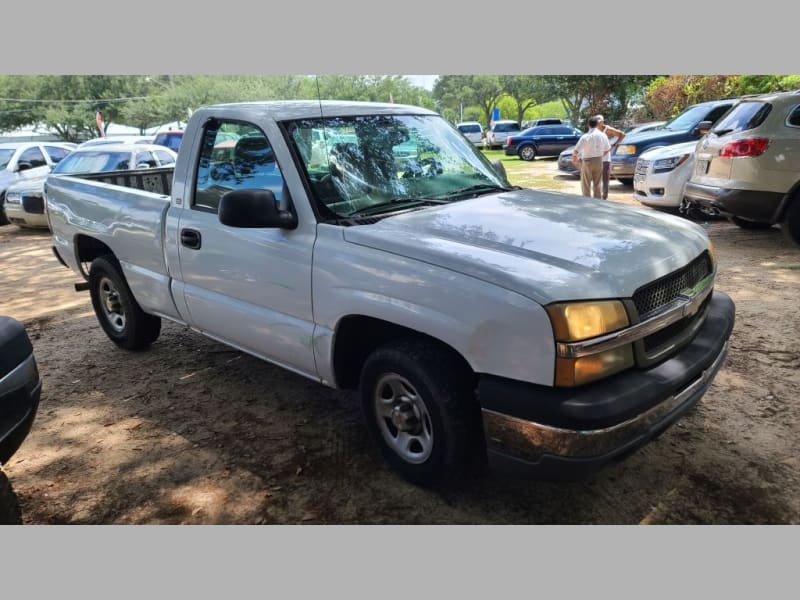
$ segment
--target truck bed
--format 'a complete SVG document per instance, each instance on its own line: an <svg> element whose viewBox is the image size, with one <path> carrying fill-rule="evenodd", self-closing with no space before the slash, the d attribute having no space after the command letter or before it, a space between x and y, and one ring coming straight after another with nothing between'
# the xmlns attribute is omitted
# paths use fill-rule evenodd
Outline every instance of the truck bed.
<svg viewBox="0 0 800 600"><path fill-rule="evenodd" d="M48 214L55 247L58 253L70 267L79 272L84 272L77 260L76 253L82 238L92 238L111 248L119 261L137 300L144 309L159 313L174 314L174 304L169 293L170 277L165 259L164 226L171 197L156 190L171 190L173 168L111 172L77 176L49 175L45 188Z"/></svg>

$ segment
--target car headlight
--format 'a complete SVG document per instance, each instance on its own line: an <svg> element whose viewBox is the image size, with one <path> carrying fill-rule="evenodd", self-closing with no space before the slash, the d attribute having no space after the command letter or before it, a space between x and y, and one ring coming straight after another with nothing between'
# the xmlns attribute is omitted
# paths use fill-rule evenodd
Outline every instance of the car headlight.
<svg viewBox="0 0 800 600"><path fill-rule="evenodd" d="M615 155L632 155L636 154L636 145L621 145L616 148Z"/></svg>
<svg viewBox="0 0 800 600"><path fill-rule="evenodd" d="M629 320L622 302L615 300L606 301L563 303L552 304L546 308L551 321L556 342L564 343L580 341L600 336L617 331L629 325ZM556 356L555 384L559 386L575 386L608 376L634 365L633 347L630 343L610 350L579 357Z"/></svg>
<svg viewBox="0 0 800 600"><path fill-rule="evenodd" d="M18 192L8 192L6 195L5 202L8 204L21 204L21 194Z"/></svg>
<svg viewBox="0 0 800 600"><path fill-rule="evenodd" d="M653 169L655 173L666 172L670 171L682 164L689 158L689 153L675 157L659 159L654 162Z"/></svg>
<svg viewBox="0 0 800 600"><path fill-rule="evenodd" d="M629 321L623 304L617 300L609 300L607 301L563 303L552 304L546 308L551 320L556 340L562 342L580 341L613 332L629 325Z"/></svg>

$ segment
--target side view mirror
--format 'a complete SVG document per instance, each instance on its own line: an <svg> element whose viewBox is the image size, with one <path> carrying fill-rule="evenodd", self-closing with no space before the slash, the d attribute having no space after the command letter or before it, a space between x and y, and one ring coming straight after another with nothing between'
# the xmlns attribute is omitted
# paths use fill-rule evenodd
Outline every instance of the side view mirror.
<svg viewBox="0 0 800 600"><path fill-rule="evenodd" d="M703 121L698 124L695 128L695 132L699 133L699 134L703 135L707 134L710 130L714 122L706 120L708 121Z"/></svg>
<svg viewBox="0 0 800 600"><path fill-rule="evenodd" d="M21 161L17 163L16 171L20 172L31 169L32 167L33 169L33 164L27 161Z"/></svg>
<svg viewBox="0 0 800 600"><path fill-rule="evenodd" d="M280 209L273 192L269 190L250 189L228 191L220 199L218 214L219 221L224 225L240 228L274 228L295 229L298 223L296 215L290 211Z"/></svg>

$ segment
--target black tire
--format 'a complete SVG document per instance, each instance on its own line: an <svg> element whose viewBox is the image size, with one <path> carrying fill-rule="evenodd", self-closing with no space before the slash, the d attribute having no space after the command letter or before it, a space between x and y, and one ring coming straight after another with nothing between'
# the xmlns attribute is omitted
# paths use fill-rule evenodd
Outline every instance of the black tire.
<svg viewBox="0 0 800 600"><path fill-rule="evenodd" d="M4 472L0 469L0 525L15 525L22 524L22 517L18 499L12 488L9 480Z"/></svg>
<svg viewBox="0 0 800 600"><path fill-rule="evenodd" d="M518 150L518 154L521 159L527 161L533 161L536 157L536 148L529 144L521 146Z"/></svg>
<svg viewBox="0 0 800 600"><path fill-rule="evenodd" d="M785 214L781 225L781 229L784 236L788 241L800 247L800 198L796 198L788 208Z"/></svg>
<svg viewBox="0 0 800 600"><path fill-rule="evenodd" d="M143 312L130 290L118 262L112 255L106 255L92 260L89 272L89 287L94 311L101 326L110 339L120 347L130 350L139 350L148 346L159 337L161 326L161 319Z"/></svg>
<svg viewBox="0 0 800 600"><path fill-rule="evenodd" d="M632 186L633 182L633 178L617 178L618 181L624 185L628 186Z"/></svg>
<svg viewBox="0 0 800 600"><path fill-rule="evenodd" d="M480 410L475 394L475 381L473 373L448 349L426 340L407 339L391 342L378 348L367 359L361 372L360 387L361 403L367 427L388 463L407 480L419 485L429 485L451 481L463 472L482 445ZM407 446L410 459L389 442L396 435L396 440L404 433L391 417L378 417L378 403L403 415L403 400L394 404L395 393L392 386L398 378L406 382L416 394L415 409L404 413L412 415L412 426L416 421L419 431L410 430L405 437L413 439ZM424 445L427 432L431 433L427 453Z"/></svg>
<svg viewBox="0 0 800 600"><path fill-rule="evenodd" d="M5 191L0 194L0 226L9 224L10 222L7 217L5 213L4 205L5 199Z"/></svg>
<svg viewBox="0 0 800 600"><path fill-rule="evenodd" d="M753 221L734 216L730 218L730 221L739 227L743 229L750 230L763 230L770 229L773 224L766 222Z"/></svg>

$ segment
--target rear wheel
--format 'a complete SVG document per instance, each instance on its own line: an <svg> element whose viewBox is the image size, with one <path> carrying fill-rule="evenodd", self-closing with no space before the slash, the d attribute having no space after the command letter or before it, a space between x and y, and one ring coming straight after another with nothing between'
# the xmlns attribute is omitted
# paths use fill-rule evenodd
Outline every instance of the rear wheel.
<svg viewBox="0 0 800 600"><path fill-rule="evenodd" d="M102 328L111 340L122 348L133 350L145 348L158 338L160 333L161 319L144 312L136 301L115 258L109 255L93 259L89 273L89 287L94 311Z"/></svg>
<svg viewBox="0 0 800 600"><path fill-rule="evenodd" d="M474 393L474 376L451 352L425 340L409 339L391 342L377 349L368 358L361 373L360 390L362 406L367 426L389 464L405 478L415 483L425 485L452 478L462 471L472 453L480 446L480 411Z"/></svg>
<svg viewBox="0 0 800 600"><path fill-rule="evenodd" d="M764 230L768 229L772 227L772 223L765 222L753 221L741 218L741 217L734 216L730 218L732 223L743 229L750 230Z"/></svg>
<svg viewBox="0 0 800 600"><path fill-rule="evenodd" d="M536 150L534 146L529 145L525 145L520 148L518 152L520 159L527 161L531 161L535 159L536 155Z"/></svg>
<svg viewBox="0 0 800 600"><path fill-rule="evenodd" d="M800 246L800 198L796 198L789 207L785 214L781 226L782 232L788 241Z"/></svg>

